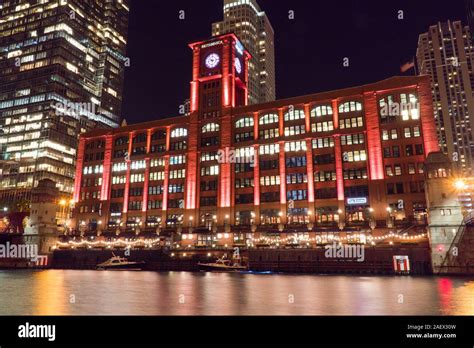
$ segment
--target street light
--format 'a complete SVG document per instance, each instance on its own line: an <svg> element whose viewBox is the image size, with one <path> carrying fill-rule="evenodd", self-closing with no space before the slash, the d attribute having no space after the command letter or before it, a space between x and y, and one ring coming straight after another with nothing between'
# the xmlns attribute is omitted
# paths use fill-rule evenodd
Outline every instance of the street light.
<svg viewBox="0 0 474 348"><path fill-rule="evenodd" d="M458 190L463 190L467 188L467 186L466 182L462 179L456 179L454 183L454 187Z"/></svg>

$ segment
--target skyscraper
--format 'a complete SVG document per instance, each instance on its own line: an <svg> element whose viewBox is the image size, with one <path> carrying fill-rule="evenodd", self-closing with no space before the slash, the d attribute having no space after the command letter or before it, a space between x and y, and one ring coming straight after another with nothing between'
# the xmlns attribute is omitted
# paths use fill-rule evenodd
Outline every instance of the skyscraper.
<svg viewBox="0 0 474 348"><path fill-rule="evenodd" d="M276 91L275 86L275 65L274 32L270 22L266 14L262 11L255 0L224 0L224 19L220 22L213 23L212 28L212 32L213 36L234 32L252 56L249 68L249 104L255 104L267 102L275 100Z"/></svg>
<svg viewBox="0 0 474 348"><path fill-rule="evenodd" d="M118 127L120 121L129 11L128 0L5 0L0 5L0 201L13 201L29 197L31 189L42 179L52 179L62 194L72 194L79 134L96 127Z"/></svg>
<svg viewBox="0 0 474 348"><path fill-rule="evenodd" d="M466 6L467 20L468 26L469 24L470 32L472 33L474 29L474 0L465 0ZM473 39L471 35L471 42L473 42Z"/></svg>
<svg viewBox="0 0 474 348"><path fill-rule="evenodd" d="M466 174L471 172L474 164L474 144L472 132L474 128L474 105L473 90L474 82L473 69L474 49L471 43L471 34L468 26L463 26L460 21L451 22L450 21L431 26L428 31L419 36L417 55L417 61L420 73L430 75L433 93L434 113L437 125L438 138L442 149Z"/></svg>

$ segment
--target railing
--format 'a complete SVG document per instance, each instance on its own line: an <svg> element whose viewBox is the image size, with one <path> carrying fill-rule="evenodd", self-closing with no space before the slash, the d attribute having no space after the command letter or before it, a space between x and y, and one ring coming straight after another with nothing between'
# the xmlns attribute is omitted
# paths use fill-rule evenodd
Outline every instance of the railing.
<svg viewBox="0 0 474 348"><path fill-rule="evenodd" d="M448 250L447 251L442 263L438 270L438 274L440 274L443 269L449 267L449 263L445 264L450 261L450 257L452 254L453 249L458 245L464 235L464 233L466 229L466 225L472 223L473 221L473 216L469 217L469 214L463 221L461 225L459 226L455 236Z"/></svg>
<svg viewBox="0 0 474 348"><path fill-rule="evenodd" d="M405 226L402 230L398 231L397 230L397 234L404 235L402 234L406 233L412 229L420 226L421 225L413 224L408 225L410 226Z"/></svg>

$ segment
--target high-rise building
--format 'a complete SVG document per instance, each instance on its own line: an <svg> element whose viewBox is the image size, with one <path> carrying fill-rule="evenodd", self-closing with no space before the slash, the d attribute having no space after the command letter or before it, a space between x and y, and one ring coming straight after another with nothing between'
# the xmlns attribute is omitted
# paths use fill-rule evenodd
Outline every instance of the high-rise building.
<svg viewBox="0 0 474 348"><path fill-rule="evenodd" d="M420 73L431 76L434 107L434 113L437 125L438 137L442 151L447 154L452 161L465 173L471 172L474 165L474 144L472 132L474 128L474 100L473 96L474 76L473 71L474 49L471 43L470 31L468 26L463 26L460 21L451 22L450 21L430 26L428 32L419 35L417 54L417 61Z"/></svg>
<svg viewBox="0 0 474 348"><path fill-rule="evenodd" d="M474 32L474 0L465 0L466 6L467 20L470 30L471 33ZM471 41L474 45L474 41L472 35L471 37Z"/></svg>
<svg viewBox="0 0 474 348"><path fill-rule="evenodd" d="M274 31L266 14L262 11L255 0L224 0L224 19L220 22L213 23L212 28L213 37L228 33L234 33L240 40L252 56L249 67L249 104L255 104L274 101L276 96L275 81L275 62Z"/></svg>
<svg viewBox="0 0 474 348"><path fill-rule="evenodd" d="M193 57L189 115L147 122L109 130L94 130L81 136L74 194L76 221L81 229L113 235L124 232L131 233L134 228L153 233L157 227L177 231L189 228L197 234L187 240L198 245L212 245L216 235L223 234L220 243L230 245L245 241L252 226L258 226L258 233L284 230L310 234L311 238L318 238L322 231L335 232L346 225L359 230L375 219L377 226L387 226L392 221L423 221L426 213L424 162L429 153L439 151L434 119L429 76L396 77L362 86L275 101L259 105L247 105L248 62L249 56L234 34L225 34L207 41L191 43ZM408 106L401 112L387 108L394 105Z"/></svg>
<svg viewBox="0 0 474 348"><path fill-rule="evenodd" d="M129 11L128 0L7 0L0 3L0 201L13 201L29 198L32 189L43 179L53 180L62 195L72 195L79 134L96 127L118 127L120 122Z"/></svg>

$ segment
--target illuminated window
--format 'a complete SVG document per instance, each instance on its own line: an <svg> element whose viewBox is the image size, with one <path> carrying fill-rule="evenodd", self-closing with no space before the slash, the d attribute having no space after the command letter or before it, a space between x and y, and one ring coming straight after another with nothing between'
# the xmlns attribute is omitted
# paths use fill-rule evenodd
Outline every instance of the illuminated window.
<svg viewBox="0 0 474 348"><path fill-rule="evenodd" d="M218 175L219 173L219 166L217 165L213 165L215 166L201 167L201 176L211 176Z"/></svg>
<svg viewBox="0 0 474 348"><path fill-rule="evenodd" d="M161 167L165 165L165 161L164 158L155 158L157 159L152 159L150 162L150 167Z"/></svg>
<svg viewBox="0 0 474 348"><path fill-rule="evenodd" d="M131 183L144 182L145 177L143 173L139 174L131 174L130 177L130 181Z"/></svg>
<svg viewBox="0 0 474 348"><path fill-rule="evenodd" d="M331 106L329 105L321 105L323 106L318 106L312 109L311 112L311 117L319 117L329 115L333 115L333 111Z"/></svg>
<svg viewBox="0 0 474 348"><path fill-rule="evenodd" d="M363 144L365 140L363 132L358 134L342 135L341 138L341 145L352 145Z"/></svg>
<svg viewBox="0 0 474 348"><path fill-rule="evenodd" d="M411 129L410 127L406 127L405 129L404 127L404 137L407 138L411 138Z"/></svg>
<svg viewBox="0 0 474 348"><path fill-rule="evenodd" d="M339 113L345 113L350 112L361 111L362 109L362 104L359 102L353 101L349 101L339 105Z"/></svg>
<svg viewBox="0 0 474 348"><path fill-rule="evenodd" d="M204 125L201 130L202 133L215 132L219 131L219 124L213 123L209 123L205 125Z"/></svg>
<svg viewBox="0 0 474 348"><path fill-rule="evenodd" d="M114 163L112 167L112 172L116 172L125 171L127 170L127 166L126 162L122 162L120 163Z"/></svg>
<svg viewBox="0 0 474 348"><path fill-rule="evenodd" d="M112 179L112 184L125 184L126 180L126 176L122 175L123 176L113 176Z"/></svg>
<svg viewBox="0 0 474 348"><path fill-rule="evenodd" d="M279 122L279 118L278 115L273 113L274 114L266 114L259 119L259 124L262 125L268 124L277 123Z"/></svg>
<svg viewBox="0 0 474 348"><path fill-rule="evenodd" d="M334 147L334 140L335 139L327 137L329 138L325 138L313 139L312 141L312 145L313 149L319 148L323 148Z"/></svg>
<svg viewBox="0 0 474 348"><path fill-rule="evenodd" d="M364 125L363 118L361 117L352 117L354 118L350 118L340 119L340 127L341 129L354 128L363 127Z"/></svg>
<svg viewBox="0 0 474 348"><path fill-rule="evenodd" d="M146 162L145 160L141 160L139 161L133 161L131 164L131 169L134 170L145 169L146 167Z"/></svg>
<svg viewBox="0 0 474 348"><path fill-rule="evenodd" d="M335 181L336 181L336 172L334 171L316 171L314 174L314 181L316 182Z"/></svg>
<svg viewBox="0 0 474 348"><path fill-rule="evenodd" d="M201 162L203 162L217 160L219 156L218 157L217 151L212 151L210 152L202 152L201 155Z"/></svg>
<svg viewBox="0 0 474 348"><path fill-rule="evenodd" d="M174 170L170 171L169 179L178 179L185 178L185 169L181 169L179 170Z"/></svg>
<svg viewBox="0 0 474 348"><path fill-rule="evenodd" d="M295 125L297 126L293 126L285 127L284 131L284 135L287 136L292 136L301 134L305 134L305 125Z"/></svg>
<svg viewBox="0 0 474 348"><path fill-rule="evenodd" d="M307 183L307 174L305 173L293 173L291 174L287 174L286 177L286 183L289 184L296 184Z"/></svg>
<svg viewBox="0 0 474 348"><path fill-rule="evenodd" d="M419 119L419 105L417 96L414 94L400 94L400 100L401 104L400 107L402 115L403 120L408 120L410 119L415 120Z"/></svg>
<svg viewBox="0 0 474 348"><path fill-rule="evenodd" d="M303 119L305 118L304 110L300 109L292 109L285 113L284 118L285 121L289 121Z"/></svg>
<svg viewBox="0 0 474 348"><path fill-rule="evenodd" d="M311 131L314 132L326 132L334 130L334 128L333 121L326 121L324 122L320 122L311 124Z"/></svg>
<svg viewBox="0 0 474 348"><path fill-rule="evenodd" d="M419 126L415 126L413 129L413 135L414 137L418 137L421 136L420 129L420 127Z"/></svg>
<svg viewBox="0 0 474 348"><path fill-rule="evenodd" d="M273 128L271 129L263 129L259 130L259 138L262 139L269 139L279 137L279 129L277 128Z"/></svg>
<svg viewBox="0 0 474 348"><path fill-rule="evenodd" d="M150 172L149 177L150 181L153 181L164 180L164 172Z"/></svg>
<svg viewBox="0 0 474 348"><path fill-rule="evenodd" d="M285 145L285 152L289 152L306 151L306 142L304 141L297 141L293 142L286 142Z"/></svg>
<svg viewBox="0 0 474 348"><path fill-rule="evenodd" d="M186 163L186 156L184 155L178 155L176 156L171 156L170 159L170 165L175 165L182 164Z"/></svg>
<svg viewBox="0 0 474 348"><path fill-rule="evenodd" d="M266 176L260 177L260 185L263 186L271 186L280 185L280 176L278 175L274 175L272 176Z"/></svg>
<svg viewBox="0 0 474 348"><path fill-rule="evenodd" d="M269 155L278 154L280 150L279 148L279 144L265 144L267 145L262 145L259 147L259 151L260 155L264 155L268 154Z"/></svg>
<svg viewBox="0 0 474 348"><path fill-rule="evenodd" d="M343 152L343 161L346 162L350 162L365 161L367 158L366 151L364 150L357 150L353 151Z"/></svg>
<svg viewBox="0 0 474 348"><path fill-rule="evenodd" d="M189 134L188 133L187 129L183 128L176 128L178 129L174 129L171 133L171 138L185 137Z"/></svg>
<svg viewBox="0 0 474 348"><path fill-rule="evenodd" d="M252 127L254 126L254 119L250 117L246 117L241 119L235 122L235 128L239 128Z"/></svg>

